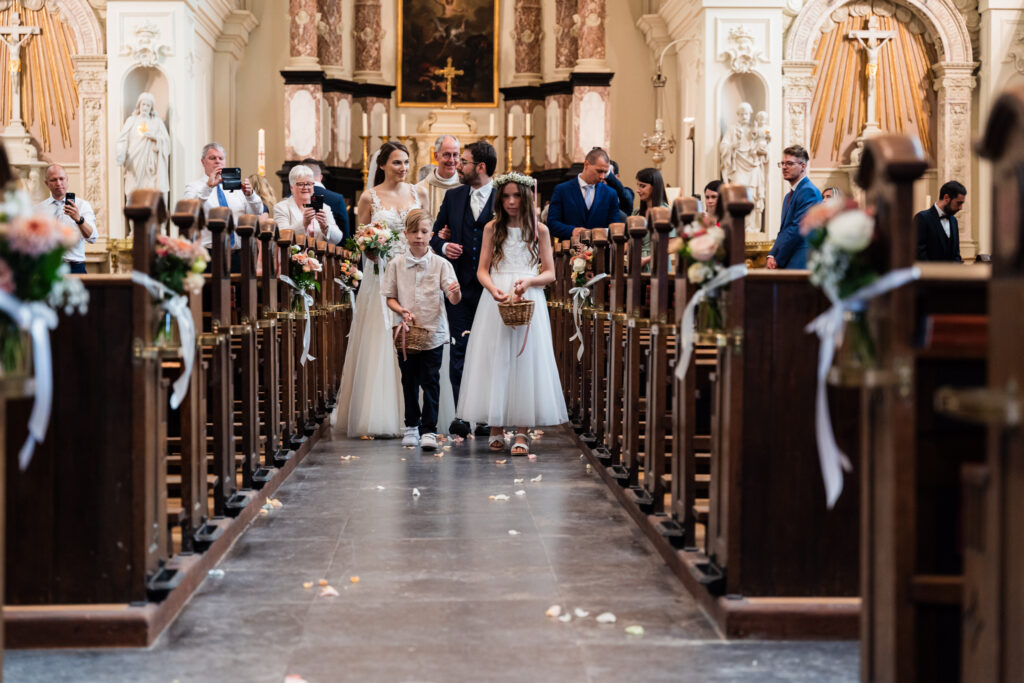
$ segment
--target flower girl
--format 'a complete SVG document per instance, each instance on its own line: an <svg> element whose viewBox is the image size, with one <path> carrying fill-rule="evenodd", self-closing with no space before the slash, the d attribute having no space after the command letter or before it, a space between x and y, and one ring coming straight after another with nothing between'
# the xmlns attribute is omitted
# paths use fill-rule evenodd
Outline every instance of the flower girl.
<svg viewBox="0 0 1024 683"><path fill-rule="evenodd" d="M491 297L482 297L474 320L465 358L464 378L456 415L463 420L491 425L489 445L492 450L504 450L503 425L517 428L510 454L527 455L529 451L528 427L567 423L567 412L554 356L550 326L543 287L555 280L551 241L548 228L537 220L533 191L535 179L518 173L511 173L495 178L496 195L495 218L484 227L477 277ZM510 327L504 326L497 305L512 296L535 302L530 326Z"/></svg>

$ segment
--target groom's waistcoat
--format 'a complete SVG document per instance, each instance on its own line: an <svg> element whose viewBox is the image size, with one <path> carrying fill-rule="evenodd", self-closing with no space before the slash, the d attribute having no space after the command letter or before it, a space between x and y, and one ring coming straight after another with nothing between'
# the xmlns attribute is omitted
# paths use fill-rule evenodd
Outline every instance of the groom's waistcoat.
<svg viewBox="0 0 1024 683"><path fill-rule="evenodd" d="M452 232L449 241L462 246L463 251L459 258L451 261L465 297L467 290L482 291L476 275L479 260L484 226L493 218L493 190L489 201L485 203L478 218L473 218L470 202L470 186L464 185L448 191L445 195L434 226L434 236L430 243L436 252L444 256L442 249L443 242L436 235L446 224Z"/></svg>

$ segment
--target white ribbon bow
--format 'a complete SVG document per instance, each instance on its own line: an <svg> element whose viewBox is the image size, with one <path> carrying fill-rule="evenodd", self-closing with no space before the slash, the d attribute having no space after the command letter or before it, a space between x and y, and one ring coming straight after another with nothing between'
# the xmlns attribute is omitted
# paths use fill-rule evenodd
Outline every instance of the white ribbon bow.
<svg viewBox="0 0 1024 683"><path fill-rule="evenodd" d="M723 286L746 276L748 271L746 264L736 264L724 270L696 291L684 310L680 326L681 344L681 354L677 362L675 374L678 380L682 381L688 371L693 350L695 336L694 331L694 319L697 306L716 290Z"/></svg>
<svg viewBox="0 0 1024 683"><path fill-rule="evenodd" d="M300 359L300 365L305 365L307 360L316 360L309 353L309 349L311 337L311 320L309 316L309 308L314 302L313 297L305 291L299 288L295 282L288 276L280 274L279 279L299 293L303 304L303 309L306 321L303 339L303 350Z"/></svg>
<svg viewBox="0 0 1024 683"><path fill-rule="evenodd" d="M820 341L815 410L816 438L828 509L832 508L843 490L843 470L851 471L852 467L848 458L839 448L834 435L829 411L826 384L827 375L832 364L835 350L842 344L845 329L844 312L862 310L867 301L920 278L920 270L914 267L890 272L844 299L839 299L834 292L824 291L832 303L832 307L809 323L804 330L809 333L816 333Z"/></svg>
<svg viewBox="0 0 1024 683"><path fill-rule="evenodd" d="M35 388L35 399L28 423L29 434L19 453L19 467L23 472L31 461L35 446L45 438L51 412L53 388L52 367L49 332L57 327L58 320L57 314L43 302L24 302L4 292L0 292L0 309L13 320L20 330L27 331L32 338Z"/></svg>
<svg viewBox="0 0 1024 683"><path fill-rule="evenodd" d="M573 318L575 326L575 334L568 340L571 342L579 339L580 346L577 352L577 360L581 362L584 351L584 341L581 329L581 308L583 303L591 293L590 287L599 281L607 277L608 273L602 273L587 281L583 286L571 288L569 292L573 299Z"/></svg>
<svg viewBox="0 0 1024 683"><path fill-rule="evenodd" d="M353 315L355 314L356 310L355 296L353 288L348 285L338 277L333 280L341 287L343 291L347 292L350 302L351 307L353 311Z"/></svg>
<svg viewBox="0 0 1024 683"><path fill-rule="evenodd" d="M188 391L188 386L194 363L196 338L194 323L186 296L178 294L158 281L139 271L133 271L131 275L132 281L145 287L151 295L161 300L160 306L173 316L177 322L181 341L183 368L181 373L173 385L173 391L169 402L171 409L178 409Z"/></svg>

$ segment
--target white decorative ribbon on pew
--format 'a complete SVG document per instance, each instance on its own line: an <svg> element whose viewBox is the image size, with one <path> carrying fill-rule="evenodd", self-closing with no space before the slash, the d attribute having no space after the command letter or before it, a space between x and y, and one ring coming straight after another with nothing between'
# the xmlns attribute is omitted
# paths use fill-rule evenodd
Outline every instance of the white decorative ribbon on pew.
<svg viewBox="0 0 1024 683"><path fill-rule="evenodd" d="M736 264L724 270L696 291L684 310L680 327L680 356L677 362L675 374L678 380L683 380L688 371L693 350L694 342L694 320L697 306L707 298L713 292L721 287L747 275L748 270L746 264Z"/></svg>
<svg viewBox="0 0 1024 683"><path fill-rule="evenodd" d="M815 414L816 437L828 509L832 508L843 491L843 470L851 471L852 467L847 457L839 448L836 442L829 412L826 381L836 350L842 343L845 330L844 312L849 311L860 311L872 299L920 278L920 270L915 267L890 272L841 300L832 292L824 291L832 303L832 307L809 323L805 329L807 333L816 333L820 341L817 378Z"/></svg>
<svg viewBox="0 0 1024 683"><path fill-rule="evenodd" d="M607 277L608 273L601 273L589 280L582 286L571 288L568 293L572 296L572 306L573 318L575 326L575 334L568 340L571 342L579 339L580 346L577 352L577 360L581 362L584 351L584 341L581 329L581 312L582 304L591 293L590 287L601 280Z"/></svg>
<svg viewBox="0 0 1024 683"><path fill-rule="evenodd" d="M288 276L280 274L279 279L286 284L294 289L301 297L306 322L303 339L303 351L300 357L300 365L304 365L307 360L316 360L309 353L309 349L311 337L311 320L309 314L309 307L315 302L312 296L298 287L294 281Z"/></svg>
<svg viewBox="0 0 1024 683"><path fill-rule="evenodd" d="M335 277L334 281L341 287L343 291L347 292L350 302L353 313L353 316L356 312L356 306L354 290L340 279Z"/></svg>
<svg viewBox="0 0 1024 683"><path fill-rule="evenodd" d="M188 390L189 380L193 370L196 341L194 323L187 296L178 294L158 281L139 271L133 271L131 275L132 281L145 287L153 297L161 300L160 306L174 317L177 322L181 344L183 364L182 372L174 383L172 395L169 402L172 409L178 409Z"/></svg>
<svg viewBox="0 0 1024 683"><path fill-rule="evenodd" d="M43 302L24 302L4 292L0 292L0 310L8 315L20 330L29 332L32 340L35 389L35 399L28 423L29 434L19 453L19 467L23 472L31 461L35 446L45 438L51 411L53 389L52 366L49 332L57 327L58 320L57 314Z"/></svg>

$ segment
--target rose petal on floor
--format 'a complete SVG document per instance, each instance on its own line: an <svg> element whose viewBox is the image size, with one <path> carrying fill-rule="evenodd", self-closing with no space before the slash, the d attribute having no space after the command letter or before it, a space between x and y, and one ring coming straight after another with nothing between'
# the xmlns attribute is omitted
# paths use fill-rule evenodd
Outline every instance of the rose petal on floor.
<svg viewBox="0 0 1024 683"><path fill-rule="evenodd" d="M629 635L636 636L644 636L644 628L639 625L632 625L625 628L625 632Z"/></svg>
<svg viewBox="0 0 1024 683"><path fill-rule="evenodd" d="M495 463L499 465L503 465L507 463L507 459L502 459L500 460L496 460Z"/></svg>
<svg viewBox="0 0 1024 683"><path fill-rule="evenodd" d="M319 597L338 597L339 595L338 591L334 587L327 585L320 590Z"/></svg>
<svg viewBox="0 0 1024 683"><path fill-rule="evenodd" d="M567 612L558 617L559 621L563 623L567 623L571 621L572 617L572 613Z"/></svg>
<svg viewBox="0 0 1024 683"><path fill-rule="evenodd" d="M515 484L520 484L524 483L525 479L523 478L515 478L513 482Z"/></svg>
<svg viewBox="0 0 1024 683"><path fill-rule="evenodd" d="M520 535L520 532L516 530L512 529L513 530L509 530L508 533L509 535L516 536Z"/></svg>
<svg viewBox="0 0 1024 683"><path fill-rule="evenodd" d="M574 613L577 618L584 618L590 615L589 611L584 610L580 608L575 608Z"/></svg>
<svg viewBox="0 0 1024 683"><path fill-rule="evenodd" d="M537 458L536 454L528 454L528 460L531 461L535 461Z"/></svg>
<svg viewBox="0 0 1024 683"><path fill-rule="evenodd" d="M616 617L613 613L609 612L604 612L596 617L596 622L603 624L610 624L616 622Z"/></svg>
<svg viewBox="0 0 1024 683"><path fill-rule="evenodd" d="M546 612L546 616L551 617L556 617L560 616L562 610L560 605L551 605Z"/></svg>
<svg viewBox="0 0 1024 683"><path fill-rule="evenodd" d="M329 582L325 579L321 579L317 582L319 586L324 587L329 585Z"/></svg>
<svg viewBox="0 0 1024 683"><path fill-rule="evenodd" d="M419 489L414 487L412 493L412 494L414 497L418 497L421 495Z"/></svg>
<svg viewBox="0 0 1024 683"><path fill-rule="evenodd" d="M542 474L541 476L540 474L535 477L531 478L530 481L534 483L542 481Z"/></svg>
<svg viewBox="0 0 1024 683"><path fill-rule="evenodd" d="M351 576L349 581L353 584L358 584L360 580L360 576Z"/></svg>
<svg viewBox="0 0 1024 683"><path fill-rule="evenodd" d="M526 495L526 491L524 490L519 490L515 491L515 493L516 496L524 496Z"/></svg>
<svg viewBox="0 0 1024 683"><path fill-rule="evenodd" d="M222 569L215 569L217 568L209 570L208 575L210 578L219 579L223 578L225 575L225 571Z"/></svg>
<svg viewBox="0 0 1024 683"><path fill-rule="evenodd" d="M307 581L303 583L303 588L306 589L310 589L313 587L314 583L311 581Z"/></svg>

